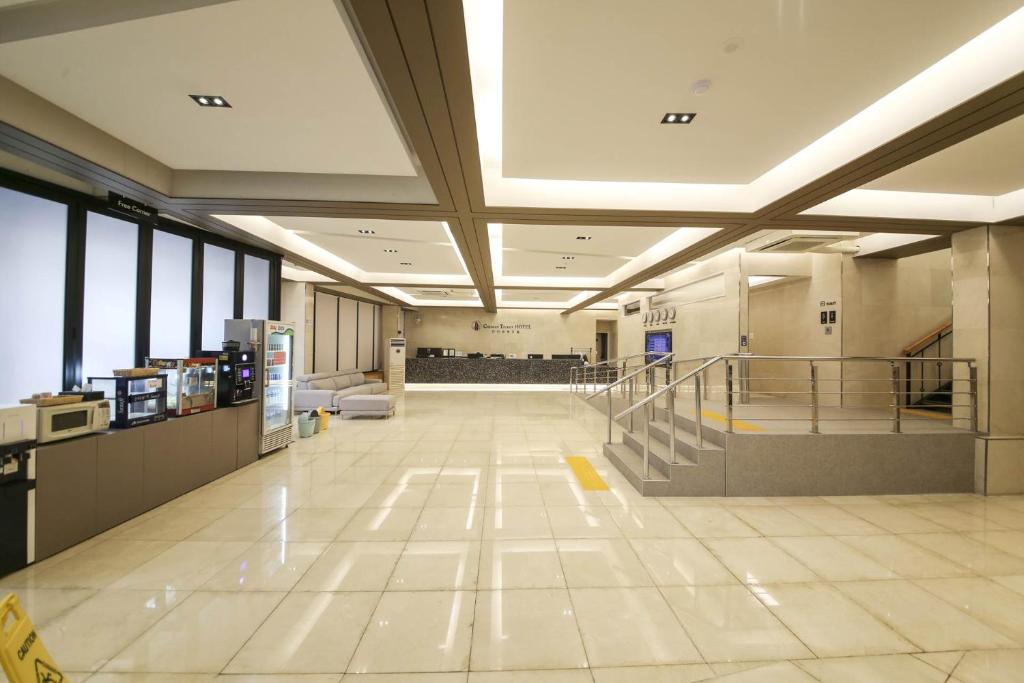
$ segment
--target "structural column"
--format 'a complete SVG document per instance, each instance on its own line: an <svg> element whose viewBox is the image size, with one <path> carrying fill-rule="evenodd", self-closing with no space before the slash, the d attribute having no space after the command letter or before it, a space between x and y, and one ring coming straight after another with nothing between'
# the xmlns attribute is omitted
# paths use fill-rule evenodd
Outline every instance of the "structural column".
<svg viewBox="0 0 1024 683"><path fill-rule="evenodd" d="M990 225L955 234L952 241L953 291L953 339L955 356L976 358L978 362L978 421L981 434L976 444L976 492L988 494L1024 493L1024 343L1024 229L1008 226ZM955 410L957 417L969 417L966 407ZM957 390L961 390L967 383L957 381ZM961 368L956 379L966 379Z"/></svg>

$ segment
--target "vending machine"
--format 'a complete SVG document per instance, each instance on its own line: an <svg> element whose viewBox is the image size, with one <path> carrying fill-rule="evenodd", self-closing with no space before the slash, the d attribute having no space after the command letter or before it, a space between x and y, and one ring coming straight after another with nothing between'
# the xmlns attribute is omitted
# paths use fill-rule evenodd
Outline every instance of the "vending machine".
<svg viewBox="0 0 1024 683"><path fill-rule="evenodd" d="M293 441L292 426L294 395L294 377L293 366L295 325L286 321L246 320L225 320L225 341L237 341L242 349L251 349L255 360L255 394L259 398L261 415L260 456L285 447Z"/></svg>

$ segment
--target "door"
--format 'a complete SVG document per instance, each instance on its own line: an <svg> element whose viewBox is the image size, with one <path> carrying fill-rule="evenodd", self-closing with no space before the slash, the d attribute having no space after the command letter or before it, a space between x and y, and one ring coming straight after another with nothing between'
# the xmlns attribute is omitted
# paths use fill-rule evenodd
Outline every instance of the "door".
<svg viewBox="0 0 1024 683"><path fill-rule="evenodd" d="M292 409L293 355L294 329L284 324L267 321L264 328L265 351L264 386L264 426L263 433L265 434L290 424Z"/></svg>
<svg viewBox="0 0 1024 683"><path fill-rule="evenodd" d="M597 361L600 362L608 360L609 333L605 332L598 332L596 341L597 353Z"/></svg>

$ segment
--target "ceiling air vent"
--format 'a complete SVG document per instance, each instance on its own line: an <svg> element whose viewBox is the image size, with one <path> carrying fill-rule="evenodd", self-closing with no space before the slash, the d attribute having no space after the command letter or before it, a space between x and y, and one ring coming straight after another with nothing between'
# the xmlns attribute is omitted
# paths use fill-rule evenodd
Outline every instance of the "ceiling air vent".
<svg viewBox="0 0 1024 683"><path fill-rule="evenodd" d="M764 253L798 253L811 252L844 240L860 237L858 232L823 232L803 230L786 230L784 231L774 231L767 235L756 239L746 245L746 251Z"/></svg>

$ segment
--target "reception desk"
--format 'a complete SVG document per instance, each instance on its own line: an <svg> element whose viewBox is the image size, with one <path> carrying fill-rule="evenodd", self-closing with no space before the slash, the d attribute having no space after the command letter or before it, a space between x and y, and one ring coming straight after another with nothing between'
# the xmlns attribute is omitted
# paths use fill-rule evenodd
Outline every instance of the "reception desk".
<svg viewBox="0 0 1024 683"><path fill-rule="evenodd" d="M473 384L569 384L570 368L582 365L581 359L513 359L450 357L432 358L406 358L406 383Z"/></svg>

